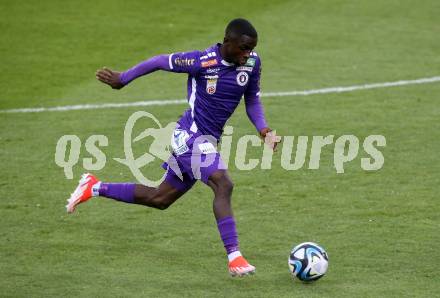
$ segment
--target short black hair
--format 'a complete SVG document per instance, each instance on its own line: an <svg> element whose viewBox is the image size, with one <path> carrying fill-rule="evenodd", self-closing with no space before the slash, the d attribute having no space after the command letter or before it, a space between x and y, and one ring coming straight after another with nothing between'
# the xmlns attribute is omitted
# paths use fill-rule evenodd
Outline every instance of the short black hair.
<svg viewBox="0 0 440 298"><path fill-rule="evenodd" d="M256 30L253 26L248 20L242 18L238 18L231 21L230 21L225 30L225 36L230 36L234 35L239 36L246 35L253 38L258 38L258 35Z"/></svg>

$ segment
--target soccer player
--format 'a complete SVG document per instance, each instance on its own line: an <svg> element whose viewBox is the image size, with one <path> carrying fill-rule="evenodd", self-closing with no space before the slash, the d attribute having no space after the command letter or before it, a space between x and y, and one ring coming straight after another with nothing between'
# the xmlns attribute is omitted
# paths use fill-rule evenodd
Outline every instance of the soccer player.
<svg viewBox="0 0 440 298"><path fill-rule="evenodd" d="M223 42L214 45L202 51L195 51L156 56L145 61L124 72L119 72L106 68L98 70L96 74L97 79L115 89L121 89L135 79L158 70L188 74L188 99L190 108L186 110L179 120L172 138L172 155L164 167L166 171L164 181L156 188L134 183L103 183L91 174L84 174L78 186L68 201L67 212L73 212L76 206L95 196L100 196L132 204L138 204L163 210L167 208L190 189L198 179L208 185L214 192L213 209L220 235L225 247L229 262L229 271L232 276L244 276L255 272L255 267L249 264L240 252L236 226L231 206L231 199L233 184L220 155L216 150L216 142L220 139L224 126L244 96L247 115L267 144L275 150L278 140L266 123L262 106L259 99L260 91L259 87L261 64L259 57L253 50L257 44L257 31L246 19L234 19L227 25ZM202 162L195 164L194 160L205 161L208 159L212 161L206 167Z"/></svg>

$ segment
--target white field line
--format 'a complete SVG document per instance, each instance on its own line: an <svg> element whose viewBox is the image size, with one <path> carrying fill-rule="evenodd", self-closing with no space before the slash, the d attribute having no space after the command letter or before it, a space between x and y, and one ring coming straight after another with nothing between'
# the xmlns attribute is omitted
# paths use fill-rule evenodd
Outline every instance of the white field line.
<svg viewBox="0 0 440 298"><path fill-rule="evenodd" d="M416 80L405 80L390 82L375 83L360 85L333 87L328 88L299 91L275 92L269 92L260 94L263 97L272 97L295 96L304 96L316 94L323 94L348 92L358 90L374 89L381 88L430 83L439 82L440 80L440 76L435 76L435 77L415 79ZM187 99L173 99L171 100L159 100L141 101L125 103L113 103L91 104L64 106L48 107L32 108L24 108L0 110L0 113L25 113L48 112L68 111L79 110L114 108L136 107L149 106L175 105L180 104L187 104Z"/></svg>

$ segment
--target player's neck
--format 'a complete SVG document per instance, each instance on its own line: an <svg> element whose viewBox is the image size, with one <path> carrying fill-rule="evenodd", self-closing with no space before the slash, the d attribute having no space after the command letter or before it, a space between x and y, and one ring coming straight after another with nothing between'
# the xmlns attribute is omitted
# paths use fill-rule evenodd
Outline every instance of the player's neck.
<svg viewBox="0 0 440 298"><path fill-rule="evenodd" d="M225 52L226 51L224 46L222 45L224 44L220 44L219 48L219 52L221 56L222 59L229 63L233 63L227 56Z"/></svg>

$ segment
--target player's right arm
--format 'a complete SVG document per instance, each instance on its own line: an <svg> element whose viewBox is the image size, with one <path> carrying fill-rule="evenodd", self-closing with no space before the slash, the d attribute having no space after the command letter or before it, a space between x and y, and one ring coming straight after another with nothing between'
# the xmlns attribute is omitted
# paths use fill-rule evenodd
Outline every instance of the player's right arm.
<svg viewBox="0 0 440 298"><path fill-rule="evenodd" d="M124 72L114 71L105 67L96 71L96 78L100 81L110 86L114 89L120 89L137 78L148 74L158 70L170 71L171 72L195 74L200 68L200 52L196 51L191 52L176 53L168 55L159 55L151 58L138 64Z"/></svg>
<svg viewBox="0 0 440 298"><path fill-rule="evenodd" d="M261 62L259 58L258 58L255 65L246 91L244 95L245 101L246 111L249 118L256 128L260 135L267 145L275 151L278 144L281 140L281 137L277 136L273 130L269 128L266 121L262 104L260 100L260 86L261 66Z"/></svg>

